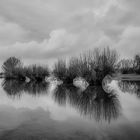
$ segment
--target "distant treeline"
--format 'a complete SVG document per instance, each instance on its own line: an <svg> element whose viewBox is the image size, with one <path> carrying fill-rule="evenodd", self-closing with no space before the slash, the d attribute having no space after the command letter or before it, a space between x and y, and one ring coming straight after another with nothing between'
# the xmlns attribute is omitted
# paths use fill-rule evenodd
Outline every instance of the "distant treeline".
<svg viewBox="0 0 140 140"><path fill-rule="evenodd" d="M55 63L52 71L51 72L47 66L39 66L35 65L25 66L23 64L19 59L15 57L11 57L6 60L3 64L2 67L3 72L3 77L6 79L16 79L25 81L25 80L29 79L32 81L41 81L45 80L45 77L50 77L48 76L53 75L60 80L62 80L64 84L71 84L76 77L81 77L85 79L90 85L99 85L101 84L104 77L109 74L111 75L115 73L129 74L133 73L138 74L140 74L140 55L135 55L134 59L128 60L130 59L125 59L119 60L118 53L114 50L108 47L103 49L99 49L97 48L91 51L91 50L81 54L77 57L72 57L68 60L70 61L63 60L59 60Z"/></svg>

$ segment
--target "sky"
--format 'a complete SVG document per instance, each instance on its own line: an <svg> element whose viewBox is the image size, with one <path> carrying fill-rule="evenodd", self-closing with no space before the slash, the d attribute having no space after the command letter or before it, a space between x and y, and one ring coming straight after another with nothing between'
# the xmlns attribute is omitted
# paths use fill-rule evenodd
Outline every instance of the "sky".
<svg viewBox="0 0 140 140"><path fill-rule="evenodd" d="M23 60L26 64L33 63L47 63L51 64L55 60L59 58L65 58L76 55L83 51L90 49L93 49L98 47L103 48L107 46L114 48L118 51L121 56L125 58L133 57L136 53L140 53L139 44L140 46L140 15L139 17L140 9L140 0L0 0L0 61L1 63L11 56L15 56Z"/></svg>

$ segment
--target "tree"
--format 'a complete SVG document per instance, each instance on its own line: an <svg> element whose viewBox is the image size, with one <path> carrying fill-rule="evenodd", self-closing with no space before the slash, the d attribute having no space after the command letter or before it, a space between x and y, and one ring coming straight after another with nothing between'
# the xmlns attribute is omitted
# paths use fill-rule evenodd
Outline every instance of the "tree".
<svg viewBox="0 0 140 140"><path fill-rule="evenodd" d="M2 68L2 69L6 76L9 76L13 74L11 73L13 73L15 69L20 68L22 65L21 61L17 58L15 57L11 57L9 58L3 63Z"/></svg>
<svg viewBox="0 0 140 140"><path fill-rule="evenodd" d="M136 54L134 60L135 64L135 69L136 73L140 73L140 55L137 54L137 56Z"/></svg>

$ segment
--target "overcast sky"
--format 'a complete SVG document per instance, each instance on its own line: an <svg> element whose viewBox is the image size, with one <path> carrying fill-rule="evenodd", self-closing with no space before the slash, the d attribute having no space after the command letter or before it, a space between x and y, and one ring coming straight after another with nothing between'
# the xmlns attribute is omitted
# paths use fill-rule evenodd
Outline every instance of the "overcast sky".
<svg viewBox="0 0 140 140"><path fill-rule="evenodd" d="M47 60L51 61L57 58L70 56L78 53L85 49L89 49L97 47L102 47L109 46L118 50L123 57L131 57L135 54L139 52L140 54L140 0L0 0L0 60L4 61L7 57L12 56L20 57L27 62L36 62L40 61L45 62Z"/></svg>

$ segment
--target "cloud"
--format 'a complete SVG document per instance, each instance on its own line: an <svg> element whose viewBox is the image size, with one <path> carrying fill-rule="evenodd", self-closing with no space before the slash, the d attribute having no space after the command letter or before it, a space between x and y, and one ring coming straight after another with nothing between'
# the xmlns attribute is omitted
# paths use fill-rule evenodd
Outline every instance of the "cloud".
<svg viewBox="0 0 140 140"><path fill-rule="evenodd" d="M139 13L140 11L138 6L139 2L138 0L134 1L128 0L93 0L95 1L87 0L45 0L29 0L31 1L23 0L1 0L0 3L0 58L2 60L12 55L20 57L24 59L29 59L33 60L42 59L57 59L58 57L62 57L74 55L86 49L109 46L115 48L123 54L123 56L129 56L137 52L139 44L139 32L140 22ZM127 45L129 49L125 50ZM135 48L133 50L132 46Z"/></svg>
<svg viewBox="0 0 140 140"><path fill-rule="evenodd" d="M130 26L129 28L128 26L121 36L121 39L116 46L119 50L121 53L123 57L128 57L126 58L132 57L136 54L140 53L140 48L139 50L140 44L140 38L139 40L140 32L140 27L136 27Z"/></svg>
<svg viewBox="0 0 140 140"><path fill-rule="evenodd" d="M0 15L8 21L13 22L20 25L20 26L29 31L28 38L32 40L42 40L49 36L50 32L57 29L64 28L70 29L74 31L79 29L80 30L91 30L95 29L94 26L96 23L98 19L98 17L102 17L108 10L113 3L112 0L108 0L108 3L104 0L99 0L101 1L95 0L94 1L88 0L70 0L72 1L66 0L35 0L29 0L31 1L23 0L25 1L17 0L1 0L0 3Z"/></svg>
<svg viewBox="0 0 140 140"><path fill-rule="evenodd" d="M50 33L50 35L49 39L45 39L41 42L33 41L23 43L19 42L14 43L16 44L10 45L6 45L5 47L1 47L0 50L0 55L1 59L8 56L14 56L22 58L34 58L38 59L41 58L50 58L63 54L67 53L77 42L78 37L74 34L69 33L64 29L58 29L60 30L55 30ZM9 50L10 47L10 52Z"/></svg>
<svg viewBox="0 0 140 140"><path fill-rule="evenodd" d="M0 20L0 45L12 44L16 42L17 41L22 41L20 42L24 41L24 38L26 34L26 31L23 29L18 25L14 23L9 22L5 22L1 17Z"/></svg>

